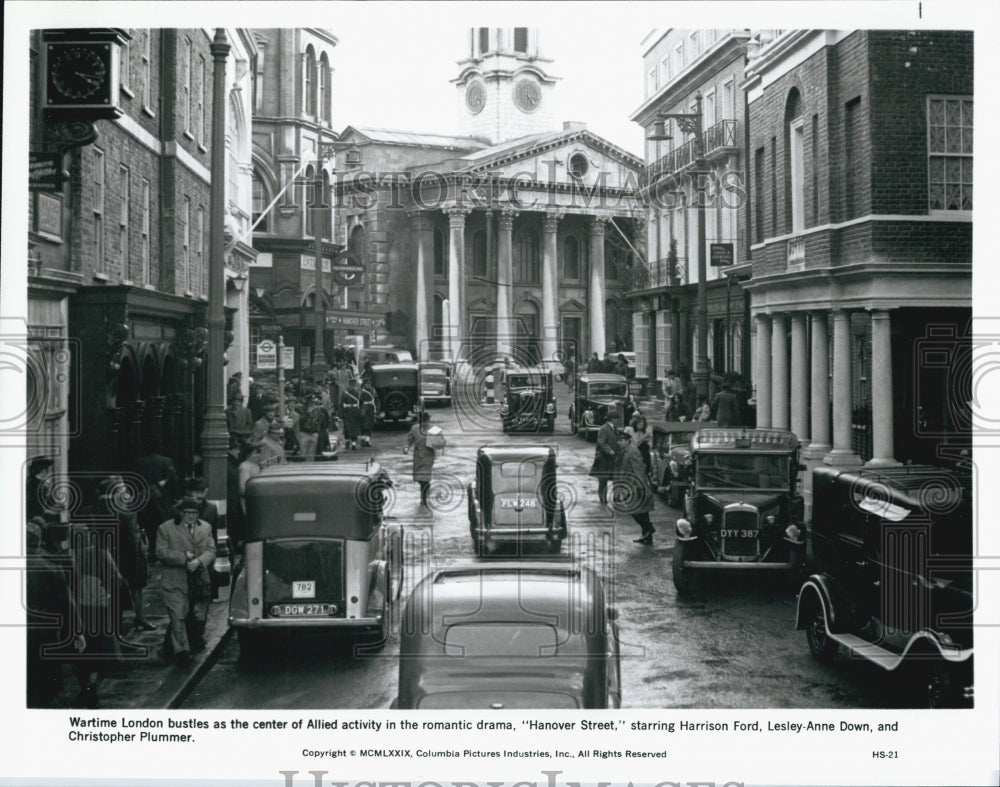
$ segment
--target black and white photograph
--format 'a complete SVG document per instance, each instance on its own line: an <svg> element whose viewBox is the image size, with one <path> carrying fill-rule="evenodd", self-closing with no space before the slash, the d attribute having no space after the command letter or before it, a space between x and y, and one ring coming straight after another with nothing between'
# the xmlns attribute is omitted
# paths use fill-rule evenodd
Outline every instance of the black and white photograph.
<svg viewBox="0 0 1000 787"><path fill-rule="evenodd" d="M981 187L975 233L973 175L987 183L997 159L987 143L997 98L984 95L990 29L971 3L421 3L6 3L0 457L15 524L4 529L3 705L8 717L0 785L99 784L516 784L998 784L997 534L991 533L996 315L988 226L993 194ZM980 159L973 168L977 97Z"/></svg>

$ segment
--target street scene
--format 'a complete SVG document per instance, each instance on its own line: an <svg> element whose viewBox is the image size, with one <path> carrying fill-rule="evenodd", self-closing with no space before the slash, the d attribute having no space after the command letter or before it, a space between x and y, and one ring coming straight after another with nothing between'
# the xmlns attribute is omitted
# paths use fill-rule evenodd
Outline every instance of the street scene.
<svg viewBox="0 0 1000 787"><path fill-rule="evenodd" d="M562 63L547 50L545 28L472 27L456 41L448 88L456 111L434 131L376 126L340 111L334 82L343 35L331 28L161 28L34 29L30 45L30 228L28 240L24 485L27 708L272 709L975 708L973 522L977 485L971 434L982 418L974 392L972 320L973 33L959 30L656 29L637 39L642 97L620 117L642 133L635 151L580 119L557 116Z"/></svg>

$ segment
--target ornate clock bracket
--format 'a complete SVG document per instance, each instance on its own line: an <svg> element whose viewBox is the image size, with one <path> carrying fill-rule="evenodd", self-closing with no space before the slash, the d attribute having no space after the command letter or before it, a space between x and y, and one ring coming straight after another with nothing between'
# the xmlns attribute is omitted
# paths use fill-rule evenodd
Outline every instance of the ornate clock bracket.
<svg viewBox="0 0 1000 787"><path fill-rule="evenodd" d="M90 145L97 141L99 134L95 123L82 120L69 120L61 121L57 120L46 124L46 142L48 147L55 149L64 154L74 148Z"/></svg>

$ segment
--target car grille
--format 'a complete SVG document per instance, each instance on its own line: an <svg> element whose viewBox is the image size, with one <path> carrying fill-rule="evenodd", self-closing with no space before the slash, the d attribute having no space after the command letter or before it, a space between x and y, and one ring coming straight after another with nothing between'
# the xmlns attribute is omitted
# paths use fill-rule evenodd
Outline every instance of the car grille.
<svg viewBox="0 0 1000 787"><path fill-rule="evenodd" d="M278 603L323 603L336 605L336 616L343 617L346 609L344 597L344 546L342 541L291 540L287 541L269 541L264 543L264 594L265 610ZM292 588L293 582L314 582L315 596L308 598L294 597Z"/></svg>
<svg viewBox="0 0 1000 787"><path fill-rule="evenodd" d="M750 531L757 534L758 526L758 513L756 509L740 509L726 512L723 519L723 530L722 549L725 556L740 557L750 557L758 554L758 540L756 536L748 537L737 535L730 535L735 531L739 533Z"/></svg>

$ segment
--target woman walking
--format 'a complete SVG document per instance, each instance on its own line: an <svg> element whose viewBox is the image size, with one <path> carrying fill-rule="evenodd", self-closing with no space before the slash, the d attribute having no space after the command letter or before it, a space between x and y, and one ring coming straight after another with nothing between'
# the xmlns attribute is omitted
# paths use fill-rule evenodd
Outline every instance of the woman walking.
<svg viewBox="0 0 1000 787"><path fill-rule="evenodd" d="M404 453L413 452L413 480L420 485L420 506L429 509L428 498L435 458L435 450L428 443L428 431L430 420L430 414L424 410L420 415L418 423L413 425L407 437Z"/></svg>

